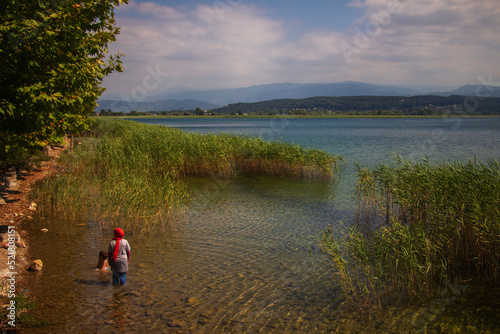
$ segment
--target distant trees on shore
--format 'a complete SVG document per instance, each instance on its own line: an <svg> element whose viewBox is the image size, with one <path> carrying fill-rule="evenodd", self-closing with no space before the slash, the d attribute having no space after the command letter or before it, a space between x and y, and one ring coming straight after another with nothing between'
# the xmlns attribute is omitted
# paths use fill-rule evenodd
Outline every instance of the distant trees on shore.
<svg viewBox="0 0 500 334"><path fill-rule="evenodd" d="M446 97L440 96L425 95L408 97L394 96L359 96L337 97L317 97L302 99L286 99L272 100L253 103L237 103L211 110L202 110L198 107L194 110L178 110L141 112L133 111L129 113L113 112L109 109L101 111L100 116L131 116L164 115L181 116L240 115L261 116L268 115L272 116L285 115L305 116L328 115L390 116L421 116L444 115L500 115L500 98L495 97L485 98L474 104L468 102L471 97L455 95Z"/></svg>
<svg viewBox="0 0 500 334"><path fill-rule="evenodd" d="M265 101L256 103L238 103L212 110L215 114L229 114L240 111L246 114L289 115L345 114L360 115L426 115L459 114L481 114L485 115L500 114L500 98L493 97L483 99L472 105L468 101L469 97L455 95L446 97L442 96L425 95L408 97L394 96L359 96L337 97L317 97L302 99L285 99Z"/></svg>

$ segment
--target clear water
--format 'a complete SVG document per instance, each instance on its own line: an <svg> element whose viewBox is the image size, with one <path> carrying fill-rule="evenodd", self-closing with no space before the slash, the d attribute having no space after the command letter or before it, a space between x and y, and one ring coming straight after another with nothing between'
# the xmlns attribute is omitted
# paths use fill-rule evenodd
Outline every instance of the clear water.
<svg viewBox="0 0 500 334"><path fill-rule="evenodd" d="M500 158L500 150L498 149L500 129L500 118L389 118L341 119L288 119L284 118L258 119L162 118L150 119L133 119L142 123L170 126L193 132L206 133L226 132L258 136L268 140L282 140L342 155L351 163L358 162L370 165L390 161L394 153L416 161L426 155L433 161L469 159L475 155L480 159Z"/></svg>
<svg viewBox="0 0 500 334"><path fill-rule="evenodd" d="M458 160L466 162L475 155L481 160L499 159L500 118L433 119L145 119L140 121L204 133L227 132L260 136L266 139L279 139L343 155L349 164L342 169L342 177L335 182L280 179L265 177L238 177L230 180L211 178L194 178L186 180L193 193L193 199L178 223L161 235L150 236L126 235L132 247L132 255L127 285L120 287L110 285L110 275L94 272L98 252L106 248L113 232L101 229L98 223L82 218L62 221L56 217L41 217L26 226L31 238L31 257L43 259L43 272L32 274L29 294L39 305L35 312L36 317L55 324L32 331L39 333L69 332L74 333L102 332L205 333L297 333L364 332L434 332L432 328L445 328L459 319L472 319L462 327L490 333L498 318L494 311L467 316L463 310L437 313L434 304L425 309L406 310L404 321L396 316L386 324L356 323L338 314L338 294L333 283L333 274L319 248L319 236L326 226L340 227L341 221L350 222L353 212L354 161L369 165L391 161L393 153L415 160L427 156L431 161ZM454 310L459 299L441 301L444 310ZM39 232L43 227L49 229L48 234ZM490 324L482 329L475 323ZM468 306L474 312L478 305Z"/></svg>

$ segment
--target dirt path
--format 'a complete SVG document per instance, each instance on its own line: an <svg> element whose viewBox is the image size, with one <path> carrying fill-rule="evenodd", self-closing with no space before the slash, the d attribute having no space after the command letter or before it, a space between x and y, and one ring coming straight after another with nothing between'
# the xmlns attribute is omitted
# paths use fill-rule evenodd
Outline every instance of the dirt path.
<svg viewBox="0 0 500 334"><path fill-rule="evenodd" d="M17 295L24 287L21 274L26 270L31 261L27 257L29 242L26 238L26 232L21 229L21 223L32 220L32 216L36 213L36 209L29 200L29 195L33 185L38 181L57 173L58 169L58 158L62 151L69 147L69 141L67 140L65 145L61 147L50 148L47 150L50 160L42 162L39 166L31 171L22 172L17 177L17 185L10 188L0 187L0 197L6 202L0 205L0 233L4 233L10 230L14 230L18 232L20 237L20 241L16 243L15 251L16 273L17 273L15 286ZM9 285L7 279L12 271L8 264L9 258L9 254L7 240L0 242L0 307L3 307L8 300ZM4 239L8 234L3 234Z"/></svg>

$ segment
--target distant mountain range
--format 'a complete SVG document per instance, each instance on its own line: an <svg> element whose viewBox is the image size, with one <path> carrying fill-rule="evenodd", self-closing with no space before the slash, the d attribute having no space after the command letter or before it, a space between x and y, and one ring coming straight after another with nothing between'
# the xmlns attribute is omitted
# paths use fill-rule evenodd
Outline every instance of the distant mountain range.
<svg viewBox="0 0 500 334"><path fill-rule="evenodd" d="M451 92L449 95L477 96L478 98L484 97L500 97L500 87L491 86L477 85L465 85Z"/></svg>
<svg viewBox="0 0 500 334"><path fill-rule="evenodd" d="M500 97L500 87L467 85L458 88L454 87L444 87L428 86L426 91L424 86L418 86L419 90L409 87L381 85L350 81L327 84L310 84L282 83L261 85L231 89L204 90L193 90L180 86L169 89L160 94L152 95L140 102L105 99L98 101L97 111L110 109L114 111L130 112L131 110L142 111L159 111L203 109L212 109L234 103L242 102L249 103L278 99L300 99L312 97L325 96L337 97L342 96L405 96L430 95L448 96L452 95ZM432 92L437 88L443 91Z"/></svg>

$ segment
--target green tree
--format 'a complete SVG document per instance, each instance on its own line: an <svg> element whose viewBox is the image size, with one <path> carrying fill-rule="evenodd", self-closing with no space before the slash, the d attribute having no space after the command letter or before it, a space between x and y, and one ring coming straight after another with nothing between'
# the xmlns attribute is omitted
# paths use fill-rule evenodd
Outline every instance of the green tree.
<svg viewBox="0 0 500 334"><path fill-rule="evenodd" d="M112 114L112 113L111 109L106 109L108 110L102 109L101 110L99 114L99 116L111 116Z"/></svg>
<svg viewBox="0 0 500 334"><path fill-rule="evenodd" d="M105 89L101 87L103 78L115 70L121 71L120 54L108 56L108 44L116 39L119 30L115 24L114 11L118 5L128 0L40 0L35 1L1 0L0 7L0 163L16 163L20 156L25 156L42 147L59 142L66 134L84 131L90 126L88 115L96 108L96 101Z"/></svg>

